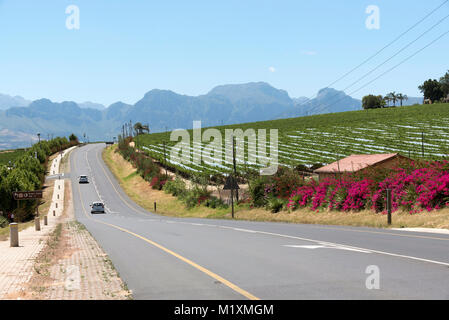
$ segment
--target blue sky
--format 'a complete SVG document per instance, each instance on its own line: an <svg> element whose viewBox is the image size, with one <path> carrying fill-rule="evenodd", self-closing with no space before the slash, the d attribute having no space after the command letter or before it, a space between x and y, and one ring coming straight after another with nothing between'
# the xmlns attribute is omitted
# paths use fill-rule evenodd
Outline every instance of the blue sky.
<svg viewBox="0 0 449 320"><path fill-rule="evenodd" d="M385 45L444 1L442 0L412 1L398 0L318 0L312 1L254 0L198 1L82 0L64 1L0 0L0 93L23 96L28 99L49 98L55 101L71 100L100 102L107 105L119 100L133 104L152 88L169 89L182 94L194 95L205 94L216 85L257 81L265 81L277 88L285 89L291 97L311 96ZM359 98L368 93L384 94L391 91L401 92L411 96L420 96L417 86L426 79L441 77L449 68L449 35L397 69L354 95ZM412 40L449 12L449 2L444 7L380 55L346 79L334 85L335 89L342 89ZM449 18L377 72L363 81L360 85L428 43L449 29ZM380 30L368 30L365 25L368 14L364 12L369 5L377 5L380 10ZM66 29L66 6L77 5L80 11L80 30Z"/></svg>

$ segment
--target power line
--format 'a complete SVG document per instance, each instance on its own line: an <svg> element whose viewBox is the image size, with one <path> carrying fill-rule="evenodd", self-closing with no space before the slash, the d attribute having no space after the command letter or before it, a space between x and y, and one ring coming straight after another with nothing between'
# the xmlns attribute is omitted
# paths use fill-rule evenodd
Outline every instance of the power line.
<svg viewBox="0 0 449 320"><path fill-rule="evenodd" d="M347 72L336 80L332 82L324 88L328 88L343 79L347 77L347 76L355 71L378 55L397 41L413 29L420 24L430 16L447 3L449 2L449 0L446 0L438 6L417 22L410 27L405 31L398 36L393 40L386 45L375 53L366 59L361 63ZM307 98L307 100L296 106L301 106L305 104L317 95L310 96L312 97Z"/></svg>
<svg viewBox="0 0 449 320"><path fill-rule="evenodd" d="M365 78L372 73L377 70L402 52L409 47L414 43L420 39L426 34L432 30L437 26L440 24L449 17L449 15L447 15L415 39L406 45L398 51L393 55L391 56L386 60L371 70L351 84L342 90L344 91L348 89Z"/></svg>
<svg viewBox="0 0 449 320"><path fill-rule="evenodd" d="M436 8L434 9L424 17L401 34L381 49L354 68L333 82L327 87L329 87L334 84L341 80L359 68L363 65L371 60L382 52L393 44L398 40L425 20L449 1L449 0L446 0Z"/></svg>
<svg viewBox="0 0 449 320"><path fill-rule="evenodd" d="M348 86L341 90L341 91L345 91L361 81L387 63L397 56L421 38L443 22L445 20L449 17L449 15L447 15L441 19L436 23L413 40L400 49L398 51L388 58L374 68L369 71L352 83ZM338 93L333 95L330 99L330 100L338 96L340 94ZM312 111L316 109L315 107Z"/></svg>
<svg viewBox="0 0 449 320"><path fill-rule="evenodd" d="M371 80L367 83L360 87L356 90L349 93L348 95L351 95L361 90L380 78L385 75L392 71L412 58L433 44L442 38L449 33L449 30L448 30L432 41L411 55L404 59L400 62L384 72L375 78ZM347 97L345 96L343 97L332 104L327 106L329 106L330 107L334 105Z"/></svg>
<svg viewBox="0 0 449 320"><path fill-rule="evenodd" d="M350 93L350 95L351 95L361 90L373 82L377 80L381 77L395 69L418 54L442 38L449 33L449 30L448 30L432 41L428 44L417 51L410 56L400 62L380 75L356 90Z"/></svg>

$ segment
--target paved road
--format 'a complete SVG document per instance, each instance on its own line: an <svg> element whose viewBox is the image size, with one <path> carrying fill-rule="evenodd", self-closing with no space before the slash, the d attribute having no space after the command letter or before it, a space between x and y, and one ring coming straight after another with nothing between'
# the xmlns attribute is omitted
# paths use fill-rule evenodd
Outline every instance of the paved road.
<svg viewBox="0 0 449 320"><path fill-rule="evenodd" d="M76 216L87 228L109 255L122 278L133 292L135 299L449 299L449 235L404 232L380 229L221 220L203 219L184 219L165 217L148 212L131 201L122 190L102 160L101 153L105 144L83 146L73 151L70 158L73 196ZM100 199L106 203L106 214L90 215L89 204ZM90 184L79 185L75 177L82 174L87 174L91 180ZM375 270L379 271L379 289L367 289L366 282L375 286Z"/></svg>

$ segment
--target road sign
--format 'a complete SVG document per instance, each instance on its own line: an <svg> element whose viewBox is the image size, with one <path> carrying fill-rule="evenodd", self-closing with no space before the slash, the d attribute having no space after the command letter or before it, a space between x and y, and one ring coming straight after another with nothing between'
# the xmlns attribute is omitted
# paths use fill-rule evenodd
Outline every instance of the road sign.
<svg viewBox="0 0 449 320"><path fill-rule="evenodd" d="M235 178L231 175L229 175L226 179L223 189L226 190L235 190L239 189L239 187Z"/></svg>
<svg viewBox="0 0 449 320"><path fill-rule="evenodd" d="M22 200L39 199L43 198L43 191L22 191L18 192L13 192L14 201L15 200Z"/></svg>
<svg viewBox="0 0 449 320"><path fill-rule="evenodd" d="M225 190L231 190L231 198L232 214L232 218L234 218L234 190L238 190L239 188L239 187L235 178L231 175L229 175L226 179L225 184L223 188Z"/></svg>

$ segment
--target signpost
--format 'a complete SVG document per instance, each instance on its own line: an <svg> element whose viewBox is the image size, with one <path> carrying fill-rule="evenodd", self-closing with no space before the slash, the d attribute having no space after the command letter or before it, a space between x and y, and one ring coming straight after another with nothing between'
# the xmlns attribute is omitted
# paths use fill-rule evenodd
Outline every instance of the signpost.
<svg viewBox="0 0 449 320"><path fill-rule="evenodd" d="M387 196L386 200L387 214L387 221L388 225L391 225L392 221L391 213L392 211L392 198L391 189L387 188L386 190Z"/></svg>
<svg viewBox="0 0 449 320"><path fill-rule="evenodd" d="M43 198L43 191L41 190L37 190L39 191L17 191L12 193L14 200L17 200L18 202L18 208L19 206L19 201L24 200L32 200L39 199ZM36 209L36 216L39 216L38 206Z"/></svg>
<svg viewBox="0 0 449 320"><path fill-rule="evenodd" d="M43 198L43 191L41 190L37 191L17 191L12 193L14 198L14 200L26 200L39 199Z"/></svg>
<svg viewBox="0 0 449 320"><path fill-rule="evenodd" d="M236 157L235 152L236 154L236 145L235 136L233 136L233 163L234 175L237 175L236 164ZM239 194L237 189L236 191L236 199L238 202L239 198Z"/></svg>
<svg viewBox="0 0 449 320"><path fill-rule="evenodd" d="M231 198L232 214L232 218L234 218L234 199L233 201L234 195L234 190L238 190L239 188L239 187L235 178L231 175L229 175L226 179L225 184L223 188L225 190L231 190Z"/></svg>

